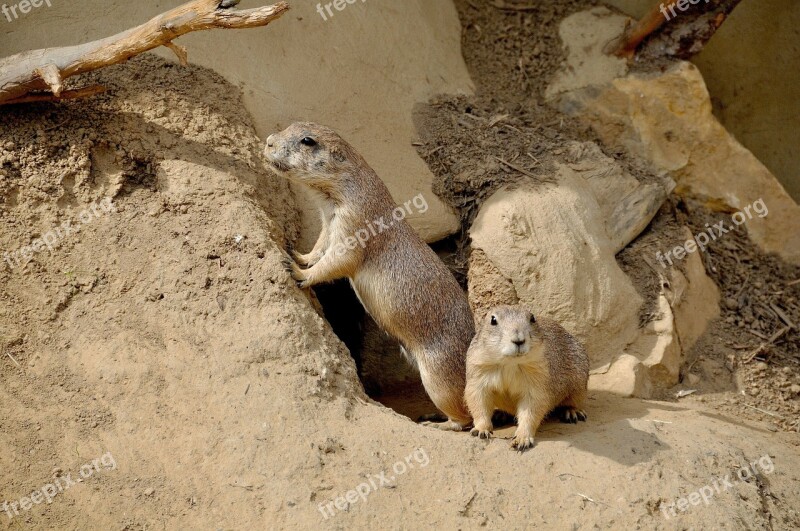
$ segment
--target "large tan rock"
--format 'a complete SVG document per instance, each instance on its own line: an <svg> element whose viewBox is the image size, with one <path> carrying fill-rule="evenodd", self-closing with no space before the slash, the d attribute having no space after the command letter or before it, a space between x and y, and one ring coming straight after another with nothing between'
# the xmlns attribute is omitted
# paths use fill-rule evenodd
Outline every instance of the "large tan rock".
<svg viewBox="0 0 800 531"><path fill-rule="evenodd" d="M747 220L746 227L753 241L767 252L775 252L791 262L800 263L800 208L766 167L728 133L713 115L710 98L701 74L690 62L679 62L662 73L621 75L619 69L608 68L603 76L587 61L568 61L547 92L563 111L586 119L606 144L648 161L656 172L666 174L676 181L678 194L707 196L721 208L742 210L761 198L769 210L769 216ZM619 26L619 19L596 10L575 14L562 22L561 35L571 58L581 50L590 50L589 57L596 57L608 34ZM588 23L589 18L593 26L606 27L606 32L596 28L587 35L598 39L590 43L585 32L579 31L576 22Z"/></svg>
<svg viewBox="0 0 800 531"><path fill-rule="evenodd" d="M401 2L356 2L324 19L317 11L316 2L291 2L292 11L266 28L231 32L213 31L187 35L177 41L188 48L190 62L214 69L239 88L261 138L297 120L317 121L335 128L361 152L386 183L396 201L401 203L423 193L429 206L427 212L415 212L407 219L426 241L437 241L458 230L459 217L430 191L433 176L412 145L417 133L412 122L412 107L438 93L470 93L473 87L460 51L461 26L453 3L410 0ZM168 8L182 4L184 0L153 3L116 0L85 0L79 9L67 2L58 2L0 27L0 54L11 54L28 49L76 44L106 36L145 21ZM317 214L302 195L304 244L315 241ZM160 54L174 61L173 53L162 49ZM232 95L220 92L220 100Z"/></svg>
<svg viewBox="0 0 800 531"><path fill-rule="evenodd" d="M514 189L504 188L493 195L482 207L470 231L473 248L483 253L501 275L510 280L519 302L529 305L535 311L559 321L587 345L593 365L600 365L617 357L638 335L638 311L641 300L634 287L615 261L613 244L607 236L601 210L590 187L578 173L566 166L559 166L556 185L522 186ZM480 280L471 276L470 293L481 293ZM514 300L494 300L493 304L518 302ZM498 299L506 299L505 291L499 291ZM479 305L485 308L488 304L484 298Z"/></svg>
<svg viewBox="0 0 800 531"><path fill-rule="evenodd" d="M649 397L654 388L665 388L677 384L684 352L691 347L712 319L718 316L719 291L706 274L698 254L687 257L683 272L674 266L659 271L662 289L658 296L658 318L639 329L639 311L642 300L631 282L618 265L614 256L645 228L665 198L672 181L641 184L616 162L603 154L595 144L574 142L567 146L566 163L558 166L555 185L526 185L498 190L482 207L470 231L472 246L468 279L471 303L478 317L495 304L524 304L559 321L585 343L592 363L591 389L629 396Z"/></svg>
<svg viewBox="0 0 800 531"><path fill-rule="evenodd" d="M719 316L720 312L719 302L720 298L719 288L707 274L700 255L696 253L689 253L683 264L683 268L673 267L669 269L666 278L662 280L663 292L672 310L674 321L675 332L679 339L684 353L692 348L705 331L708 323ZM688 227L684 227L684 233L687 242L692 238L692 234Z"/></svg>
<svg viewBox="0 0 800 531"><path fill-rule="evenodd" d="M590 142L570 142L567 150L568 166L582 176L589 185L597 200L608 237L611 241L615 254L623 249L643 231L653 219L675 184L671 179L667 178L659 182L641 183L613 159L605 155L597 144Z"/></svg>
<svg viewBox="0 0 800 531"><path fill-rule="evenodd" d="M798 90L800 83L800 68L786 67L797 63L797 35L794 28L800 27L800 4L795 0L770 0L739 3L705 47L691 62L698 67L713 98L715 115L729 132L769 168L796 201L800 201L800 167L797 163L797 147L800 143L800 114L797 110ZM607 0L608 4L613 5L636 18L643 16L655 3L651 0Z"/></svg>

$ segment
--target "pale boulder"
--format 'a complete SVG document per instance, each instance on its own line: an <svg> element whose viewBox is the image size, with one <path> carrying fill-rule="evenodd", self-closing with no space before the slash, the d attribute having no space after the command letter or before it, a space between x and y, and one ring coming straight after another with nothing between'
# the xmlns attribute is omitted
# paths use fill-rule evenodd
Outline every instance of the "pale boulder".
<svg viewBox="0 0 800 531"><path fill-rule="evenodd" d="M704 332L711 321L719 317L719 290L706 273L699 255L695 253L687 256L682 270L674 266L665 268L655 265L661 281L661 290L658 296L658 318L650 322L642 329L636 341L627 347L627 352L608 365L593 372L590 384L591 389L610 391L627 396L649 397L654 387L667 388L679 383L680 370L685 361L684 353L689 351ZM691 237L690 229L684 228L687 239ZM639 365L633 362L638 359Z"/></svg>
<svg viewBox="0 0 800 531"><path fill-rule="evenodd" d="M653 219L676 184L668 176L660 181L641 183L613 159L604 154L597 144L590 142L570 142L567 150L568 166L586 180L595 196L601 211L601 216L605 220L606 232L612 243L615 254L622 250L644 230Z"/></svg>
<svg viewBox="0 0 800 531"><path fill-rule="evenodd" d="M568 166L558 167L557 185L524 185L515 189L505 188L494 194L483 206L470 231L474 246L513 287L517 300L510 300L509 290L500 290L494 304L519 302L530 306L534 311L557 320L586 344L593 366L601 365L619 356L638 335L638 311L642 301L631 282L615 262L614 247L605 230L605 222L595 196L583 178ZM470 293L488 293L480 287L481 278L470 277ZM485 295L475 306L485 307L490 305ZM493 282L502 285L495 273Z"/></svg>
<svg viewBox="0 0 800 531"><path fill-rule="evenodd" d="M563 66L557 73L545 93L546 98L551 98L560 93L606 82L611 79L625 75L628 69L626 60L605 53L604 49L606 44L618 36L624 29L628 19L604 7L596 7L589 10L578 12L564 19L559 28L559 35L566 48L566 58Z"/></svg>
<svg viewBox="0 0 800 531"><path fill-rule="evenodd" d="M755 217L747 222L746 227L752 240L766 252L774 252L794 263L800 263L800 208L766 167L725 129L713 115L709 93L698 69L689 62L677 62L662 73L626 73L625 69L609 66L600 72L596 67L596 61L602 61L602 50L609 36L620 30L620 17L595 9L573 15L562 22L560 32L568 57L546 94L564 112L587 120L605 144L648 162L656 173L668 175L677 183L676 193L709 197L709 206L723 210L742 210L761 198L770 211L764 218ZM591 31L584 29L589 24Z"/></svg>
<svg viewBox="0 0 800 531"><path fill-rule="evenodd" d="M665 198L671 182L641 184L591 143L573 143L567 147L567 164L558 164L554 184L528 184L500 189L482 207L470 231L472 246L468 281L471 303L478 319L494 304L522 304L561 323L585 343L593 366L590 388L628 396L650 397L653 388L666 388L678 383L684 352L694 344L711 320L718 316L719 291L706 274L698 254L691 254L685 260L683 273L678 267L658 269L662 288L657 301L659 318L639 329L639 310L643 300L616 261L615 255L645 228ZM650 206L638 209L631 197L648 199L637 204Z"/></svg>

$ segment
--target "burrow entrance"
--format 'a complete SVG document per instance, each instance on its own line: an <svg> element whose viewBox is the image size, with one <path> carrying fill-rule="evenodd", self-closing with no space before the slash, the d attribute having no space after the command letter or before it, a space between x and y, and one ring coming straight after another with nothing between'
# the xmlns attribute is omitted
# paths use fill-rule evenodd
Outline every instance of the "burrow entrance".
<svg viewBox="0 0 800 531"><path fill-rule="evenodd" d="M401 353L399 343L382 331L363 308L348 280L344 279L325 285L315 286L314 291L323 308L325 317L336 334L348 348L356 364L359 378L368 396L416 422L421 416L439 412L427 396L416 369L410 365Z"/></svg>

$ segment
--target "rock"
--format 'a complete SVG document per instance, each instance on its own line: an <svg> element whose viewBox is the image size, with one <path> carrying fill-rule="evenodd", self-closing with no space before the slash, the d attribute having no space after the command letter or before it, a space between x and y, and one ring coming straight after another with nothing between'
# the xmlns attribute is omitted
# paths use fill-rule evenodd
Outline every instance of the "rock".
<svg viewBox="0 0 800 531"><path fill-rule="evenodd" d="M489 198L481 209L470 231L474 251L469 269L486 270L488 266L483 261L483 256L494 268L487 285L476 275L471 275L469 289L473 306L483 308L495 304L520 302L528 305L536 312L553 318L584 342L595 367L616 359L638 335L638 310L642 301L632 284L616 263L614 245L607 236L601 209L591 188L580 174L566 165L559 165L556 185L524 186L513 189L504 188ZM506 286L495 292L493 286Z"/></svg>
<svg viewBox="0 0 800 531"><path fill-rule="evenodd" d="M800 209L769 170L731 136L712 114L710 98L700 73L691 63L681 62L658 74L632 74L606 83L560 94L557 105L565 112L580 116L589 122L605 144L650 162L655 172L668 174L677 184L676 192L682 195L707 197L710 208L726 212L727 225L732 225L730 215L735 211L751 212L743 224L754 242L765 252L774 252L794 263L800 263ZM754 205L763 202L757 211Z"/></svg>
<svg viewBox="0 0 800 531"><path fill-rule="evenodd" d="M660 317L639 330L638 311L642 301L628 277L619 269L615 257L618 248L638 231L614 232L607 225L624 202L625 189L636 194L645 187L596 150L594 144L576 144L569 146L569 165L558 165L556 185L531 185L502 189L489 198L481 209L470 232L473 244L468 282L471 303L478 316L493 305L522 303L557 320L584 342L594 368L603 368L592 377L597 388L625 395L648 396L654 386L671 387L677 383L684 350L692 346L719 312L719 293L713 282L706 276L700 257L695 253L685 260L685 274L677 268L664 269L661 294L658 301ZM667 194L661 185L655 185L663 198ZM640 220L627 226L642 226ZM652 215L647 208L646 220Z"/></svg>
<svg viewBox="0 0 800 531"><path fill-rule="evenodd" d="M621 251L647 227L667 198L668 192L663 186L655 184L641 184L619 199L618 205L607 222L608 231L616 252Z"/></svg>
<svg viewBox="0 0 800 531"><path fill-rule="evenodd" d="M594 392L600 391L628 397L649 397L653 389L646 369L639 359L629 354L623 354L614 361L590 372L589 389Z"/></svg>
<svg viewBox="0 0 800 531"><path fill-rule="evenodd" d="M682 350L675 327L674 315L663 291L658 300L658 310L661 317L648 323L635 343L629 346L627 351L639 359L648 371L649 381L653 384L663 388L668 388L678 383L679 372L682 359Z"/></svg>
<svg viewBox="0 0 800 531"><path fill-rule="evenodd" d="M671 178L659 183L641 183L629 173L615 160L605 155L597 144L590 142L571 142L568 147L569 167L577 172L589 183L600 207L607 231L607 235L611 239L615 254L624 248L645 229L663 204L675 185Z"/></svg>
<svg viewBox="0 0 800 531"><path fill-rule="evenodd" d="M604 83L611 79L625 75L628 70L626 60L604 53L604 46L623 32L627 21L626 17L614 13L606 7L596 7L575 14L563 20L559 28L559 35L567 50L567 57L563 66L555 76L545 95L549 99L561 93L585 87Z"/></svg>
<svg viewBox="0 0 800 531"><path fill-rule="evenodd" d="M683 350L688 352L705 331L709 323L720 315L719 303L720 297L719 289L711 278L707 275L701 258L698 253L691 253L683 262L684 271L677 267L670 269L668 275L669 281L664 291L673 313L677 333ZM683 231L687 239L691 238L691 231L686 226Z"/></svg>
<svg viewBox="0 0 800 531"><path fill-rule="evenodd" d="M693 253L684 261L685 273L676 267L670 268L664 277L668 282L662 282L662 290L659 296L658 318L651 322L642 330L642 334L637 342L630 346L627 351L635 354L647 368L651 384L664 388L670 387L678 383L684 353L690 349L705 331L709 323L719 316L719 291L713 281L707 276L698 253ZM691 234L688 228L683 229L688 238Z"/></svg>

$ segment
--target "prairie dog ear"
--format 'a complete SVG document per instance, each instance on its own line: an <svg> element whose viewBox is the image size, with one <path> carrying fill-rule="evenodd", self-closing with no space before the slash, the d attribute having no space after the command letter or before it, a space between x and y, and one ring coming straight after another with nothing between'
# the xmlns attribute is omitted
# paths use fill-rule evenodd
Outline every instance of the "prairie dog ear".
<svg viewBox="0 0 800 531"><path fill-rule="evenodd" d="M342 163L346 161L346 156L344 152L339 149L333 149L331 150L331 154L332 158L338 162Z"/></svg>
<svg viewBox="0 0 800 531"><path fill-rule="evenodd" d="M531 312L529 312L529 319L531 324L535 324L537 321L535 315Z"/></svg>

